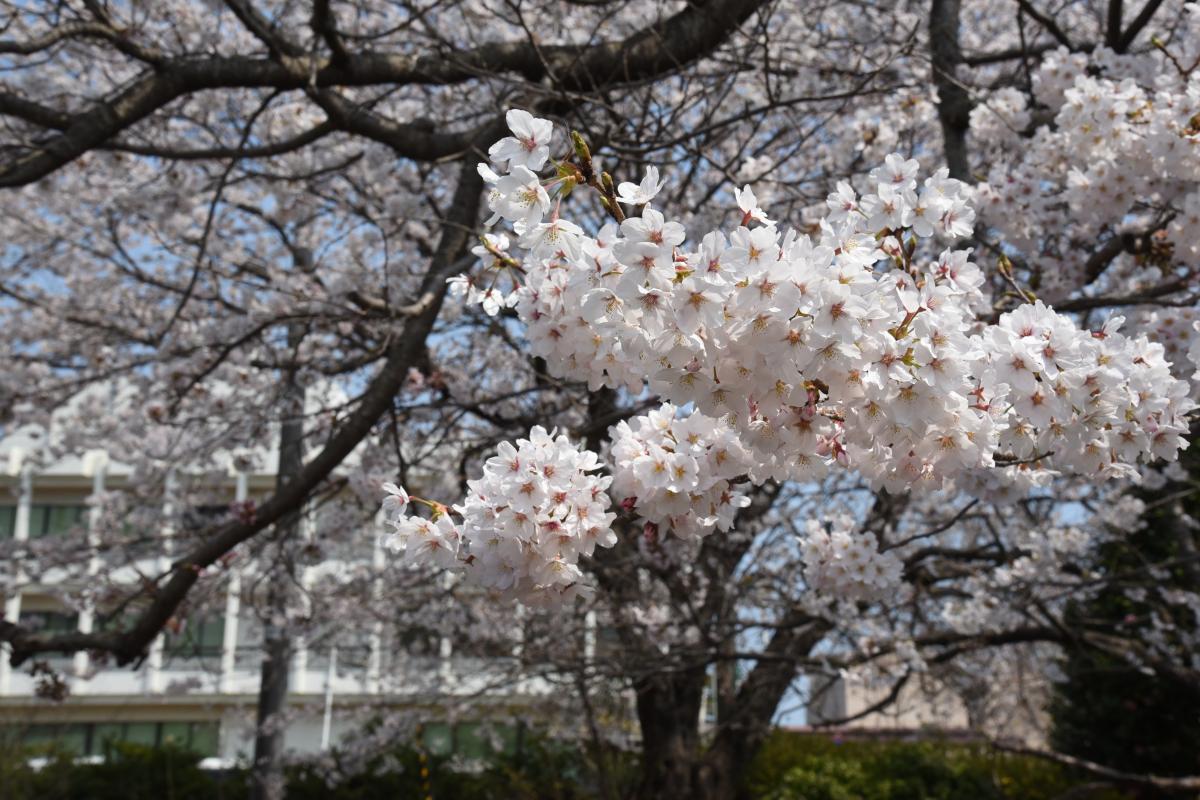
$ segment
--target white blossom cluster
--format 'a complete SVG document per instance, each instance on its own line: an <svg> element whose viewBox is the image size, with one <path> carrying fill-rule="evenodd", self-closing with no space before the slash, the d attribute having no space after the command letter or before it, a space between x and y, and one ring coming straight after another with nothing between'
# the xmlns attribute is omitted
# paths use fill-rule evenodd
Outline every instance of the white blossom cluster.
<svg viewBox="0 0 1200 800"><path fill-rule="evenodd" d="M1039 581L1062 584L1067 580L1076 580L1075 576L1063 576L1063 563L1077 563L1087 550L1106 538L1108 534L1101 528L1083 528L1075 526L1049 526L1020 529L1013 544L1021 555L993 571L970 575L962 585L962 596L949 599L941 608L941 616L950 627L962 633L971 633L1021 624L1025 618L1020 599L1028 586ZM1085 573L1083 580L1096 577Z"/></svg>
<svg viewBox="0 0 1200 800"><path fill-rule="evenodd" d="M525 248L517 305L532 347L556 374L596 385L647 387L668 401L729 422L751 454L750 479L816 479L834 465L857 468L876 487L899 490L978 485L978 471L1003 460L1036 462L1006 473L1025 479L1047 469L1065 469L1099 477L1124 474L1142 457L1173 458L1186 430L1187 387L1172 379L1159 347L1119 335L1115 322L1092 334L1041 303L1019 307L988 327L976 322L985 278L966 252L945 250L934 259L922 255L920 240L966 236L974 218L966 187L941 171L919 183L917 162L893 154L871 173L872 190L863 196L843 182L830 200L816 240L792 230L781 232L747 188L734 194L743 222L729 236L712 230L692 249L685 248L685 229L651 205L661 183L653 174L640 187L623 186L623 198L645 204L640 215L607 225L592 238L550 210L548 189L564 179L541 181L524 166L501 176L481 166L495 187L489 202L498 215L514 222ZM514 124L514 140L526 135Z"/></svg>
<svg viewBox="0 0 1200 800"><path fill-rule="evenodd" d="M486 461L482 477L468 482L469 491L462 504L452 508L461 521L453 522L449 509L437 506L434 521L406 514L410 499L404 490L389 484L384 507L386 522L395 531L386 542L393 550L403 550L407 561L463 568L473 583L511 595L530 605L554 605L587 591L578 563L581 556L591 556L596 546L609 547L615 543L607 490L612 478L595 474L601 465L595 453L577 448L563 435L555 436L539 426L532 429L529 438L499 445L496 455Z"/></svg>
<svg viewBox="0 0 1200 800"><path fill-rule="evenodd" d="M673 534L684 539L698 538L715 530L728 531L738 509L747 506L750 499L732 482L747 474L750 467L749 456L728 424L695 411L681 418L673 405L667 403L655 410L614 426L612 434L613 494L631 510L635 509L642 521L654 526L668 527Z"/></svg>
<svg viewBox="0 0 1200 800"><path fill-rule="evenodd" d="M810 589L820 595L851 601L875 601L895 595L901 584L903 565L893 551L880 552L875 535L869 532L855 533L854 517L846 514L832 516L827 523L817 520L809 520L806 524L807 535L802 544L805 582Z"/></svg>
<svg viewBox="0 0 1200 800"><path fill-rule="evenodd" d="M992 376L1009 387L1005 400L1012 406L1000 438L1001 447L1021 461L1043 454L1053 453L1052 463L1082 474L1100 477L1131 476L1138 460L1145 456L1171 461L1186 444L1187 422L1184 415L1193 408L1187 384L1173 377L1161 344L1150 342L1143 333L1132 339L1117 332L1124 318L1112 317L1101 330L1088 334L1039 302L1003 315L984 335Z"/></svg>
<svg viewBox="0 0 1200 800"><path fill-rule="evenodd" d="M1089 247L1079 245L1107 235L1163 230L1159 245L1170 245L1173 262L1195 268L1200 262L1200 77L1195 71L1181 73L1169 63L1146 56L1120 55L1101 47L1091 54L1049 52L1032 78L1036 99L1054 112L1053 125L1043 124L1019 142L1020 158L995 157L986 183L979 187L979 210L986 223L1000 232L1006 245L1062 263L1042 270L1048 282L1041 288L1047 295L1075 290L1099 277L1088 271ZM1031 120L1022 95L1006 89L989 96L980 108L996 108L983 131L1003 125L1002 119L1028 125ZM1193 48L1200 31L1200 12L1189 6L1181 20L1180 47ZM977 109L981 121L989 114Z"/></svg>
<svg viewBox="0 0 1200 800"><path fill-rule="evenodd" d="M510 254L507 236L489 235L477 252L486 262L484 289L471 278L452 279L456 290L491 314L515 305L533 352L559 377L656 393L666 401L660 410L615 427L612 452L614 489L648 526L664 525L684 540L727 529L744 499L730 480L813 480L835 467L857 469L875 489L962 490L982 495L1025 491L1063 470L1098 478L1129 477L1141 459L1174 459L1187 433L1188 384L1173 377L1161 344L1119 334L1120 316L1089 332L1039 301L1020 306L987 325L976 318L986 307L983 275L966 250L937 252L932 243L970 235L974 218L969 189L942 170L920 182L917 162L892 153L871 175L868 193L839 183L815 238L777 226L748 187L733 193L741 223L730 234L711 230L689 249L683 224L666 218L652 203L665 183L654 169L638 184L622 183L611 199L641 211L590 236L559 213L570 170L541 179L552 136L551 124L516 110L508 115L512 134L491 149L492 165L480 165L494 218L510 222L523 253ZM609 480L591 476L598 459L536 429L531 441L503 446L458 512L465 522L411 520L397 524L409 550L442 562L465 559L484 585L529 598L581 588L577 558L613 541L605 491ZM848 517L829 530L811 528L806 561L814 589L845 598L870 599L898 579L898 563L868 536L850 538ZM514 289L497 288L502 274Z"/></svg>
<svg viewBox="0 0 1200 800"><path fill-rule="evenodd" d="M1200 310L1193 306L1181 306L1168 308L1145 308L1132 315L1132 327L1142 332L1153 342L1162 345L1165 358L1170 362L1172 371L1177 378L1191 382L1191 395L1193 399L1200 399L1200 382L1195 381L1196 370L1200 368Z"/></svg>

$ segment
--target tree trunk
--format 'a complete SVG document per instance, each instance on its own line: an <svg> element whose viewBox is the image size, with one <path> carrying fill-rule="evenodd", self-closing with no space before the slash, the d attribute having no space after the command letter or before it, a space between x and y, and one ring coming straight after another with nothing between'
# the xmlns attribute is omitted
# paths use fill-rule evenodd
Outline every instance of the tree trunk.
<svg viewBox="0 0 1200 800"><path fill-rule="evenodd" d="M965 181L970 180L967 140L972 102L958 75L958 67L962 60L959 38L961 0L931 0L929 23L929 36L932 77L938 93L937 110L943 133L944 153L950 177Z"/></svg>
<svg viewBox="0 0 1200 800"><path fill-rule="evenodd" d="M642 680L636 685L637 707L642 739L642 774L636 797L642 800L678 797L693 800L706 800L717 795L705 794L705 787L698 785L700 749L699 716L706 673L702 669L656 674Z"/></svg>
<svg viewBox="0 0 1200 800"><path fill-rule="evenodd" d="M661 674L645 680L637 691L637 704L642 736L642 774L636 797L640 800L660 800L664 798L684 798L688 800L736 800L746 768L756 752L770 724L771 715L755 720L758 729L745 737L717 736L710 745L702 741L699 726L703 689L708 676L703 670Z"/></svg>
<svg viewBox="0 0 1200 800"><path fill-rule="evenodd" d="M293 642L289 624L289 612L296 584L296 554L301 508L297 507L284 516L277 525L276 544L278 548L275 562L269 565L268 594L256 721L256 732L250 798L254 800L284 800L286 793L283 756L286 728L285 719ZM305 389L297 382L295 368L285 370L282 375L280 436L278 453L277 490L300 473L303 466L303 421ZM294 362L296 351L305 334L302 324L292 323L287 330L288 358ZM311 259L306 252L299 251L296 260L300 268L311 268Z"/></svg>
<svg viewBox="0 0 1200 800"><path fill-rule="evenodd" d="M284 800L286 790L282 756L286 726L283 719L288 693L289 668L292 646L286 627L268 623L265 632L264 649L260 675L251 795L252 800Z"/></svg>
<svg viewBox="0 0 1200 800"><path fill-rule="evenodd" d="M705 668L662 672L636 683L638 713L642 735L642 778L636 797L640 800L677 797L689 800L736 800L743 795L743 785L748 769L771 730L774 713L796 674L795 659L807 654L821 639L830 626L825 621L807 620L798 615L774 633L764 655L769 656L758 662L738 687L734 698L725 698L724 708L718 707L717 730L710 742L703 743L699 734L699 715L707 673ZM722 687L723 696L732 687Z"/></svg>

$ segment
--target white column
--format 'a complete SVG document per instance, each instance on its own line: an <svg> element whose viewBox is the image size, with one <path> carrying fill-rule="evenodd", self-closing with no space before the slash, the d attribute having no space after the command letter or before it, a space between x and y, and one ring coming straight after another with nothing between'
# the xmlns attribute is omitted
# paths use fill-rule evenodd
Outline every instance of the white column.
<svg viewBox="0 0 1200 800"><path fill-rule="evenodd" d="M517 677L514 687L517 694L523 694L526 689L525 670L521 662L525 655L526 650L525 635L525 607L518 603L514 609L514 618L515 628L511 653L516 662Z"/></svg>
<svg viewBox="0 0 1200 800"><path fill-rule="evenodd" d="M291 668L292 670L291 685L296 693L306 693L308 689L307 667L308 663L308 651L306 637L302 634L296 636L294 640L294 650ZM312 582L312 569L306 566L302 568L300 577L301 597L306 616L310 615L310 600L308 591Z"/></svg>
<svg viewBox="0 0 1200 800"><path fill-rule="evenodd" d="M20 463L19 454L14 453L10 461L10 469L19 474L18 502L14 522L14 541L27 541L29 537L29 528L32 504L32 469L30 465ZM11 691L11 670L6 645L0 649L0 695L8 695ZM19 621L21 605L21 593L19 588L14 595L5 598L4 609L4 620L14 623ZM19 586L25 578L24 572L18 571L14 583Z"/></svg>
<svg viewBox="0 0 1200 800"><path fill-rule="evenodd" d="M451 679L453 674L452 665L453 646L450 638L444 636L439 638L439 660L438 675L444 691L449 691L446 685ZM454 575L448 571L443 574L443 586L449 592L453 587Z"/></svg>
<svg viewBox="0 0 1200 800"><path fill-rule="evenodd" d="M597 625L596 614L594 610L589 610L585 617L584 640L584 655L586 662L590 663L595 658L596 640L596 629Z"/></svg>
<svg viewBox="0 0 1200 800"><path fill-rule="evenodd" d="M30 537L30 527L33 493L33 476L32 465L25 463L20 468L19 490L18 501L14 524L14 540L19 541L27 541Z"/></svg>
<svg viewBox="0 0 1200 800"><path fill-rule="evenodd" d="M330 650L326 677L323 720L320 749L323 753L329 748L331 736L332 714L334 691L334 682L336 678L337 648L333 646Z"/></svg>
<svg viewBox="0 0 1200 800"><path fill-rule="evenodd" d="M224 614L224 622L219 684L220 693L229 694L234 691L234 674L236 667L236 655L242 571L241 567L236 561L231 569ZM235 501L240 504L246 501L248 494L248 475L244 472L237 472L236 478Z"/></svg>
<svg viewBox="0 0 1200 800"><path fill-rule="evenodd" d="M162 510L163 518L162 533L164 541L163 546L164 557L160 560L169 566L175 531L175 523L174 516L176 512L176 505L178 490L178 478L175 469L171 468L166 475L164 483L164 496Z"/></svg>
<svg viewBox="0 0 1200 800"><path fill-rule="evenodd" d="M175 505L178 486L176 473L172 468L167 474L164 485L163 522L162 526L164 555L158 559L158 569L161 574L167 572L171 566L170 556L173 550ZM145 683L145 691L154 694L163 692L162 668L164 657L164 636L161 632L151 645L146 664Z"/></svg>
<svg viewBox="0 0 1200 800"><path fill-rule="evenodd" d="M383 621L377 619L371 623L369 638L369 650L367 668L367 693L379 693L381 689L383 630ZM371 588L372 608L378 611L381 607L383 592L383 575L386 565L386 558L382 544L382 537L375 536L372 557L372 566L374 577ZM382 521L382 508L376 517L376 529Z"/></svg>
<svg viewBox="0 0 1200 800"><path fill-rule="evenodd" d="M306 636L299 634L294 639L294 650L291 668L292 672L290 684L297 693L305 693L309 690L307 671L309 655ZM301 590L300 601L303 605L303 610L306 617L311 617L311 599L308 591L312 584L314 571L309 566L303 566L299 577ZM306 544L313 542L315 534L315 525L310 504L306 504L302 509L299 524L299 530L302 541Z"/></svg>
<svg viewBox="0 0 1200 800"><path fill-rule="evenodd" d="M100 499L105 489L107 465L107 454L103 451L94 451L87 454L84 459L85 475L90 470L92 479L91 506L88 513L86 537L90 555L87 570L88 579L94 578L100 571L102 565L99 555L101 512ZM95 612L94 601L87 597L78 617L78 631L87 634L93 632L95 621ZM90 666L88 653L84 651L75 654L73 660L73 669L76 676L86 676ZM77 682L73 689L75 693L86 692L86 682Z"/></svg>
<svg viewBox="0 0 1200 800"><path fill-rule="evenodd" d="M227 695L234 691L234 675L236 667L236 653L238 633L238 622L240 610L241 568L236 566L231 570L224 613L224 623L219 680L219 692Z"/></svg>
<svg viewBox="0 0 1200 800"><path fill-rule="evenodd" d="M444 691L448 689L447 685L451 679L452 673L452 655L453 651L451 639L447 637L441 637L439 640L439 655L438 676Z"/></svg>

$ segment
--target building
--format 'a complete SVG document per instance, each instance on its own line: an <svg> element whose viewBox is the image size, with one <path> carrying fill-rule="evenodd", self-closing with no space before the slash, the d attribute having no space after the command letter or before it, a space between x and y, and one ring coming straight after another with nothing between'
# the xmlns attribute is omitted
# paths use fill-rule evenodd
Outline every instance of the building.
<svg viewBox="0 0 1200 800"><path fill-rule="evenodd" d="M1034 746L1044 746L1048 724L1045 708L1048 686L1044 675L1036 663L1028 671L1020 661L998 660L984 690L977 681L978 692L969 696L949 685L936 674L915 673L895 692L895 679L873 680L863 671L853 671L834 677L809 677L805 727L844 734L967 737L994 736L1010 740L1018 739Z"/></svg>
<svg viewBox="0 0 1200 800"><path fill-rule="evenodd" d="M82 755L100 755L115 741L152 745L175 742L209 757L213 765L247 757L252 749L261 659L261 624L244 602L246 589L255 579L256 565L248 563L230 569L217 610L157 638L140 669L119 668L83 653L43 659L68 691L64 701L45 700L47 677L28 667L12 668L6 655L0 658L0 730L25 743L55 742ZM454 652L448 639L422 642L420 647L390 638L380 624L368 624L353 646L329 647L298 641L290 668L286 748L297 753L314 753L338 743L347 732L361 727L365 714L384 707L409 708L431 720L424 728L426 745L433 751L457 750L469 755L484 745L477 720L447 725L433 707L444 701L480 696L503 675L511 675L513 659L491 659ZM36 442L20 430L0 441L0 547L66 537L96 537L99 514L87 499L128 485L130 472L98 450L40 465L33 456ZM106 616L92 607L69 609L61 600L64 584L49 572L34 581L16 563L8 577L3 609L4 619L42 630L94 631ZM231 470L212 491L227 504L268 495L276 483L273 471L239 472ZM325 573L380 564L386 554L370 534L363 536L361 552L339 554L339 558L304 569L301 580L307 584ZM549 688L533 679L516 679L498 695L501 705L534 706ZM166 539L136 565L144 575L167 570L173 532L167 527L158 534ZM83 574L96 574L101 566L92 557ZM518 733L504 728L501 738ZM130 568L129 581L139 578Z"/></svg>

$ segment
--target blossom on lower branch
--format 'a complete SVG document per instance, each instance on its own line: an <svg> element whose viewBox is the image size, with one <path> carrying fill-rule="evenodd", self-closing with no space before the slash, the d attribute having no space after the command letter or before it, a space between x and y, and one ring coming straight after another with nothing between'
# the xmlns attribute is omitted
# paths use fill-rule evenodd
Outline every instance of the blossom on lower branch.
<svg viewBox="0 0 1200 800"><path fill-rule="evenodd" d="M677 536L684 539L698 538L716 530L727 531L732 525L737 510L749 504L749 498L732 482L748 473L751 467L750 456L726 421L695 412L680 418L674 405L665 402L660 408L617 425L612 429L614 473L613 491L647 523L668 528Z"/></svg>
<svg viewBox="0 0 1200 800"><path fill-rule="evenodd" d="M812 230L786 230L770 220L747 188L735 193L741 223L731 232L712 230L689 244L685 225L648 203L639 212L587 233L568 220L567 188L580 182L564 167L542 181L520 166L501 176L488 164L480 167L494 187L488 205L513 226L519 249L500 260L486 247L487 285L502 281L534 355L543 357L552 376L638 393L648 390L667 401L726 421L751 456L746 476L752 481L819 480L832 469L856 469L873 488L896 492L969 490L990 498L1016 483L1023 490L1064 472L1100 479L1135 476L1138 462L1174 458L1184 445L1193 403L1188 385L1172 376L1162 347L1137 334L1123 336L1116 316L1094 331L1041 302L1028 302L989 321L991 282L965 249L941 249L972 232L975 190L939 169L921 182L918 162L893 154L867 175L861 196L847 181L827 200L828 215ZM641 200L661 182L652 173Z"/></svg>
<svg viewBox="0 0 1200 800"><path fill-rule="evenodd" d="M591 556L596 546L609 547L616 542L607 490L612 478L594 473L601 465L595 453L575 447L564 434L556 436L539 426L532 429L528 439L502 443L494 456L486 461L482 477L468 482L468 493L462 504L450 508L437 503L417 500L433 508L433 520L406 515L407 495L390 484L383 514L394 532L386 541L391 549L404 551L406 561L464 568L473 584L510 594L530 605L556 605L587 590L578 563L580 556ZM451 513L462 519L455 523Z"/></svg>
<svg viewBox="0 0 1200 800"><path fill-rule="evenodd" d="M809 520L806 524L807 535L803 541L804 579L809 588L820 595L851 601L874 601L895 595L900 588L903 568L901 561L892 551L881 552L874 534L868 531L854 532L855 524L853 517L843 514L833 516L827 525L817 520Z"/></svg>

